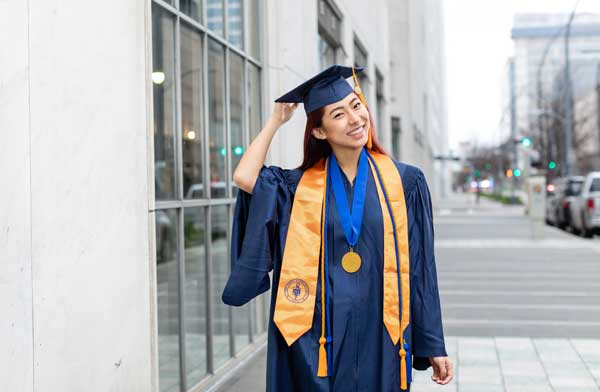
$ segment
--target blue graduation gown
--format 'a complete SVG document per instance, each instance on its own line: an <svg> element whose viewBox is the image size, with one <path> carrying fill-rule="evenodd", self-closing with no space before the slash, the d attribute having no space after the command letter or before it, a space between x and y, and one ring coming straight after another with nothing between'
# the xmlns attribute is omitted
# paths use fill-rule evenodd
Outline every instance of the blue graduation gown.
<svg viewBox="0 0 600 392"><path fill-rule="evenodd" d="M231 273L222 296L224 303L235 306L241 306L271 287L269 272L273 271L267 358L267 391L320 391L377 391L388 392L400 390L400 366L399 345L393 345L383 323L382 309L383 233L382 215L374 179L369 169L364 214L361 232L355 251L361 255L363 266L354 274L347 273L341 266L341 257L349 250L338 215L333 191L328 200L330 208L327 229L328 236L330 301L332 342L332 355L328 378L317 377L319 339L321 334L321 279L319 275L312 328L289 347L273 322L273 315L287 231L295 192L302 174L299 169L285 170L275 166L262 167L252 194L239 191L233 222L231 258ZM446 356L438 291L434 251L434 236L430 195L423 173L419 168L395 162L403 182L408 218L411 294L411 322L404 336L409 344L413 369L424 370L430 366L427 356ZM349 203L352 204L352 184L342 175Z"/></svg>

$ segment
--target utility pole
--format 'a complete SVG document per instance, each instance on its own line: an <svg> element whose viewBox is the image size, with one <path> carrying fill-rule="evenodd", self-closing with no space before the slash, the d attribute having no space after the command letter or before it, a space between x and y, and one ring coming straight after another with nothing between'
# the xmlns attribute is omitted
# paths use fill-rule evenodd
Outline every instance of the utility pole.
<svg viewBox="0 0 600 392"><path fill-rule="evenodd" d="M600 61L597 65L596 81L597 103L597 108L596 115L597 119L598 135L598 153L596 154L600 156ZM598 164L600 168L600 160Z"/></svg>
<svg viewBox="0 0 600 392"><path fill-rule="evenodd" d="M578 1L572 11L566 26L565 37L565 42L564 46L565 50L565 57L564 76L565 92L564 103L565 107L564 136L565 151L564 156L564 175L573 175L574 157L573 145L574 123L573 113L574 109L572 86L570 75L570 61L569 44L572 22L575 16Z"/></svg>
<svg viewBox="0 0 600 392"><path fill-rule="evenodd" d="M511 141L514 141L517 137L516 104L515 67L515 62L513 57L509 61L509 74L510 84L509 88L510 94L510 115ZM515 143L511 143L511 155L510 159L511 165L511 170L514 170L517 166L517 146ZM512 176L512 182L511 197L515 198L516 177Z"/></svg>

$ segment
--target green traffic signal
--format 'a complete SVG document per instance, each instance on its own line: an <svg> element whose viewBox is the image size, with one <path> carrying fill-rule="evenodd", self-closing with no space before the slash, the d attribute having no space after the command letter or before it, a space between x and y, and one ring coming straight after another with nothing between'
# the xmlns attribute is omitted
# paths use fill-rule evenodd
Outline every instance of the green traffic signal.
<svg viewBox="0 0 600 392"><path fill-rule="evenodd" d="M555 161L551 161L548 163L548 167L550 170L554 170L557 166L557 165Z"/></svg>
<svg viewBox="0 0 600 392"><path fill-rule="evenodd" d="M477 169L474 173L474 176L477 178L481 176L481 172L478 170Z"/></svg>
<svg viewBox="0 0 600 392"><path fill-rule="evenodd" d="M521 139L521 144L525 147L530 147L532 144L532 139L528 137L525 137Z"/></svg>
<svg viewBox="0 0 600 392"><path fill-rule="evenodd" d="M521 175L521 170L519 169L514 169L513 172L514 177L520 177Z"/></svg>

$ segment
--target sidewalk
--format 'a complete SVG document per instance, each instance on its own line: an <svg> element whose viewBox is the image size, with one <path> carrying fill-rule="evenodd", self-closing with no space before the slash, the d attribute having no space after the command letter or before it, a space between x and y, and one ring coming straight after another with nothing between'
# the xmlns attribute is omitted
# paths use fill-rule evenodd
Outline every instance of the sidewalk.
<svg viewBox="0 0 600 392"><path fill-rule="evenodd" d="M446 341L448 353L455 364L455 380L448 385L442 387L430 380L431 371L422 372L414 371L411 391L416 392L442 391L449 392L499 392L503 391L514 392L550 392L554 391L577 392L596 392L600 390L600 340L574 339L492 337L488 338L468 337L448 337Z"/></svg>

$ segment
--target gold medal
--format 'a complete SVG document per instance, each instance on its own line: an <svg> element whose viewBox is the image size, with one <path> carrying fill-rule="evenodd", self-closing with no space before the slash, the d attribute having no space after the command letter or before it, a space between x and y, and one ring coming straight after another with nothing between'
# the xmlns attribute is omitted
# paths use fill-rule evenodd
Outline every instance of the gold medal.
<svg viewBox="0 0 600 392"><path fill-rule="evenodd" d="M353 273L359 270L361 266L361 258L359 254L355 252L351 249L343 256L342 261L342 266L345 271L349 273Z"/></svg>

